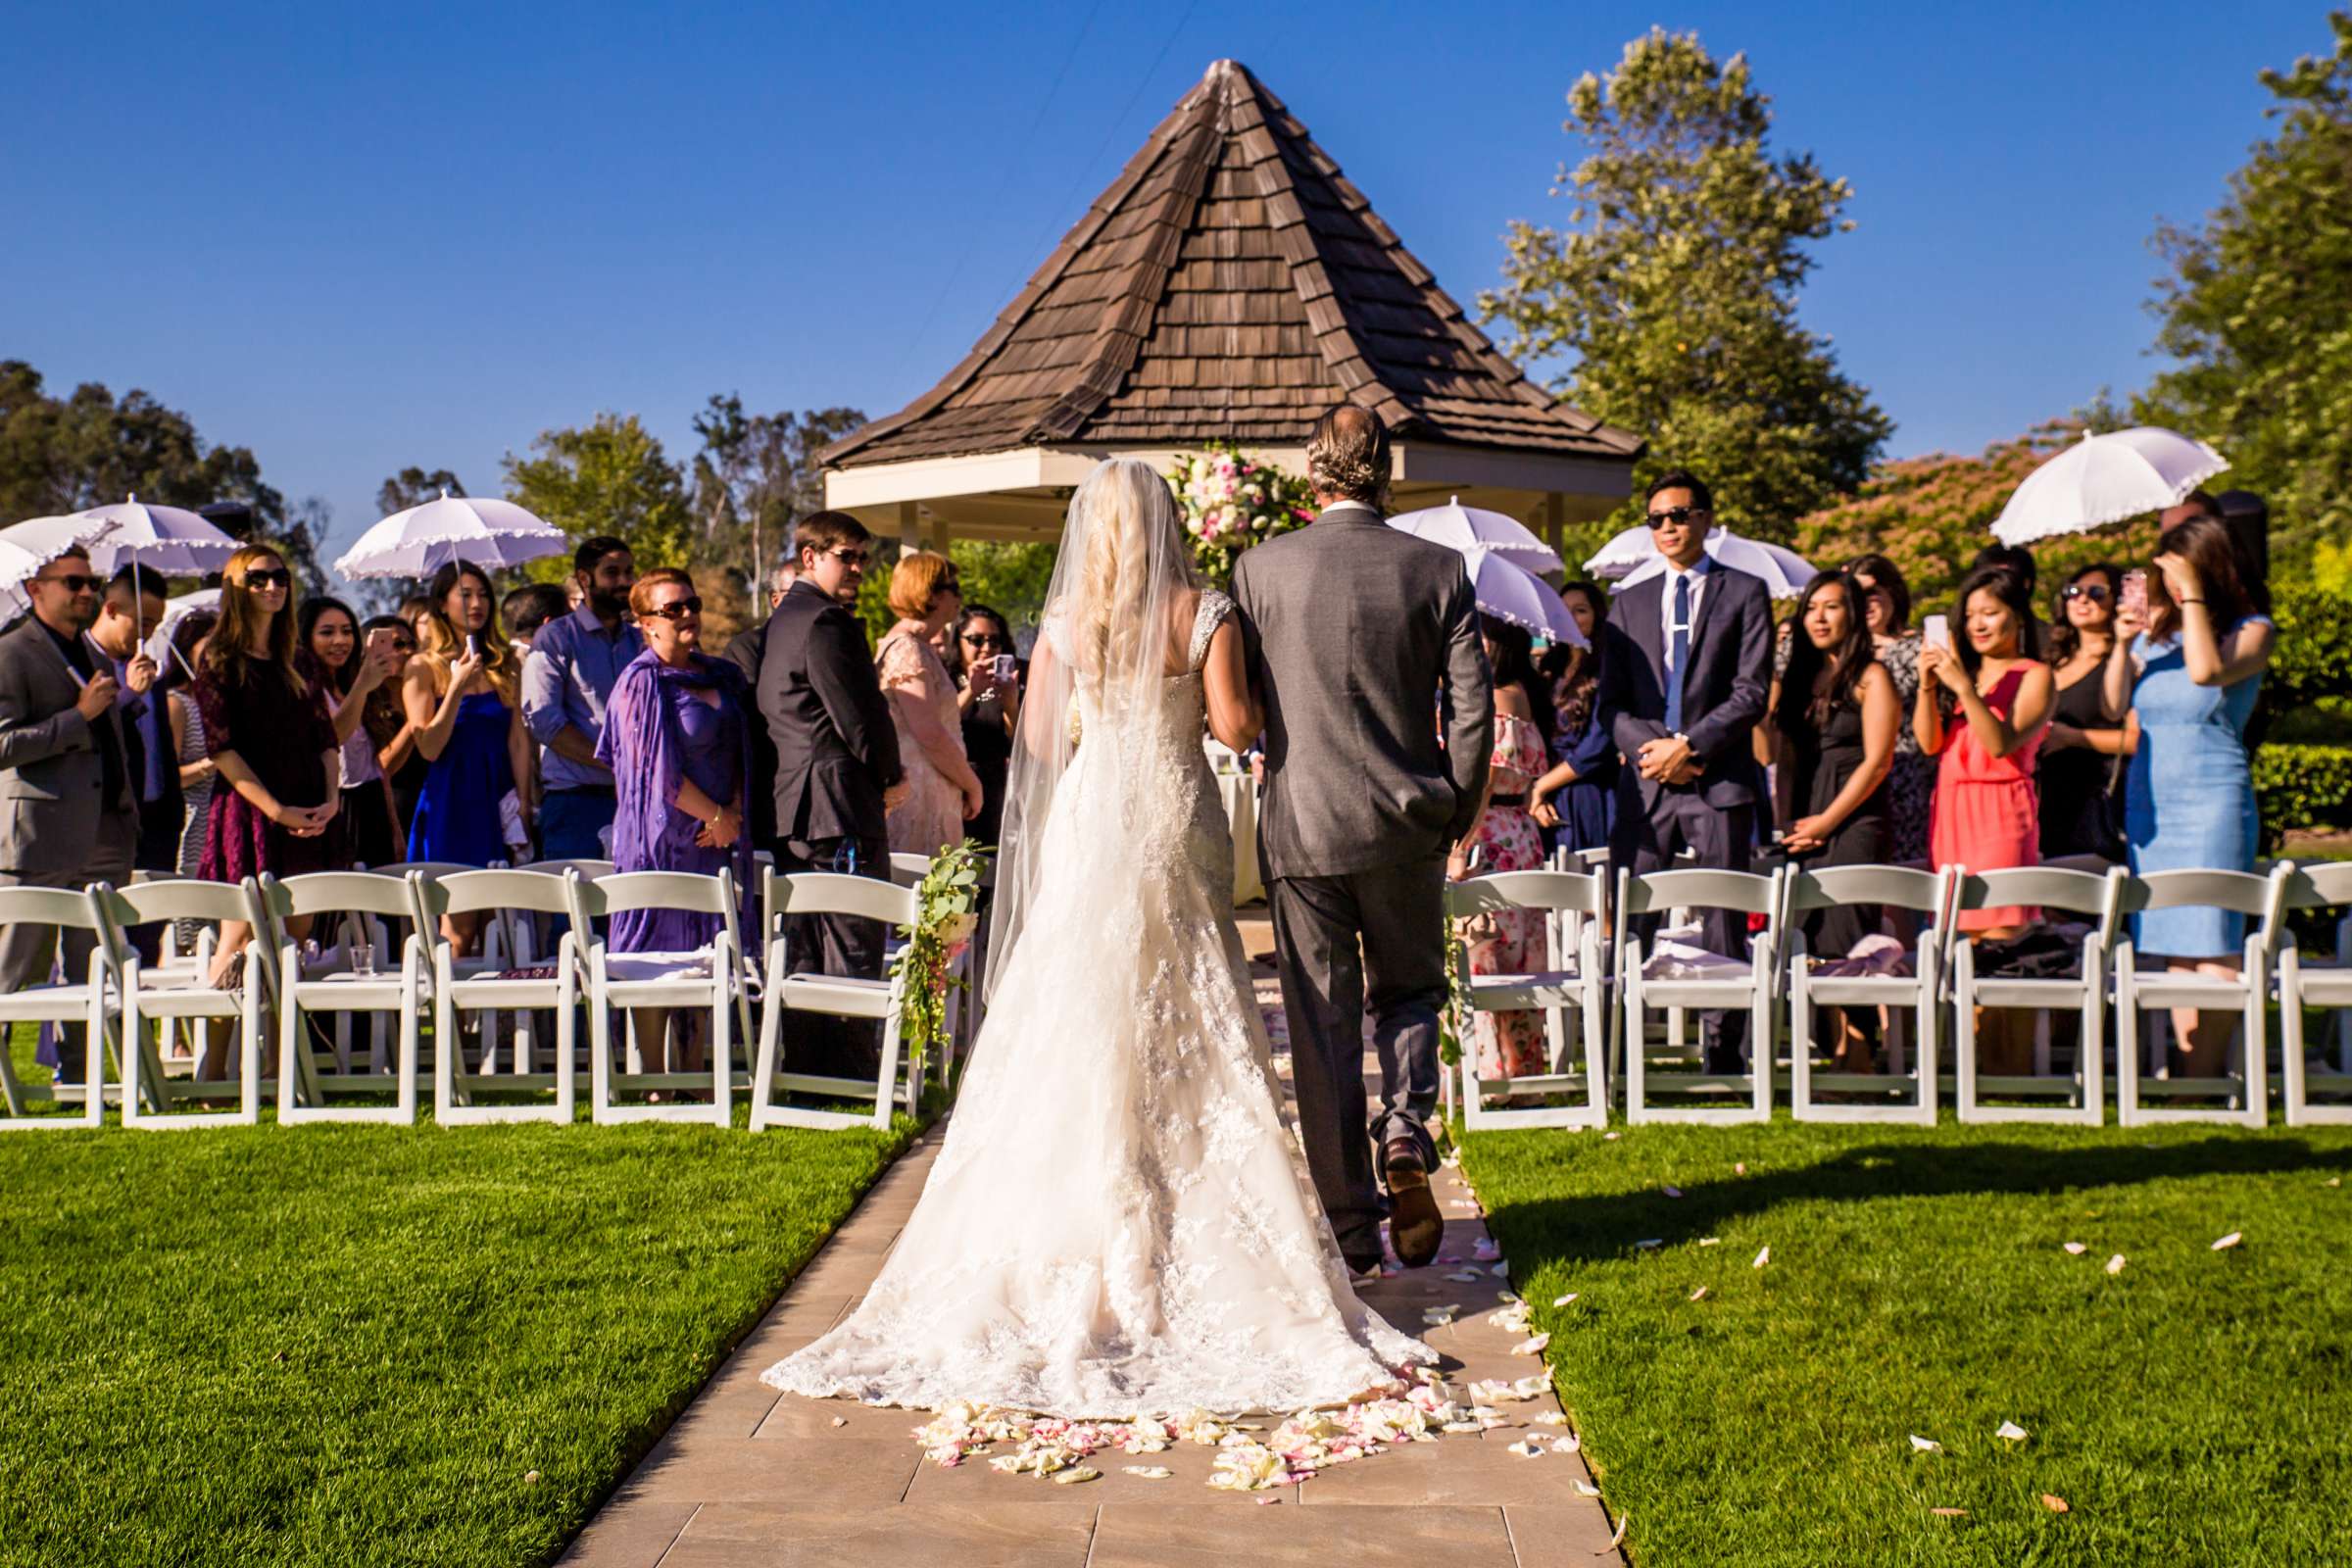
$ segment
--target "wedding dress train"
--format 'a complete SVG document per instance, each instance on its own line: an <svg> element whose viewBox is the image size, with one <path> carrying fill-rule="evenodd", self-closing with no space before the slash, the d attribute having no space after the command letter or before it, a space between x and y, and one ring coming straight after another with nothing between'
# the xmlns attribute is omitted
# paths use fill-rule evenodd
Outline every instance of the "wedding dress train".
<svg viewBox="0 0 2352 1568"><path fill-rule="evenodd" d="M1025 925L1005 958L939 1156L918 1205L864 1299L824 1337L766 1370L762 1381L785 1392L930 1408L960 1399L1062 1416L1102 1418L1335 1404L1395 1383L1402 1367L1437 1357L1360 1302L1309 1182L1283 1102L1233 917L1231 836L1203 749L1202 660L1231 601L1202 591L1183 673L1159 680L1157 696L1111 712L1081 685L1074 698L1080 738L1044 817L1041 868Z"/></svg>

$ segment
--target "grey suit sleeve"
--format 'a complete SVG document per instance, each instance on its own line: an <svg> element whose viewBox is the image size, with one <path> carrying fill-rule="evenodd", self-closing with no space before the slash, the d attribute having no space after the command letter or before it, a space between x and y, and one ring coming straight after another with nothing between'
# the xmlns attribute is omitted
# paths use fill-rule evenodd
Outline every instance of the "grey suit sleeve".
<svg viewBox="0 0 2352 1568"><path fill-rule="evenodd" d="M1604 658L1595 691L1595 706L1598 721L1607 727L1621 756L1634 758L1643 743L1666 735L1662 722L1636 717L1631 711L1634 669L1634 662L1644 657L1629 623L1631 597L1620 594L1611 605L1608 624L1623 634L1609 653L1618 657Z"/></svg>
<svg viewBox="0 0 2352 1568"><path fill-rule="evenodd" d="M1465 572L1456 571L1444 606L1446 646L1446 693L1447 765L1457 797L1454 817L1448 828L1448 842L1461 839L1475 825L1493 751L1494 716L1492 677L1479 628L1475 599Z"/></svg>
<svg viewBox="0 0 2352 1568"><path fill-rule="evenodd" d="M895 727L863 638L847 612L829 611L818 615L809 625L807 661L808 681L848 749L871 768L885 790L901 780L903 769Z"/></svg>
<svg viewBox="0 0 2352 1568"><path fill-rule="evenodd" d="M20 768L68 753L92 751L95 743L90 726L77 708L70 706L52 714L35 718L27 687L18 661L10 660L0 666L0 769Z"/></svg>
<svg viewBox="0 0 2352 1568"><path fill-rule="evenodd" d="M1767 599L1759 587L1743 594L1738 607L1738 656L1729 697L1686 731L1693 753L1709 766L1737 748L1743 755L1767 705L1772 662L1772 627Z"/></svg>

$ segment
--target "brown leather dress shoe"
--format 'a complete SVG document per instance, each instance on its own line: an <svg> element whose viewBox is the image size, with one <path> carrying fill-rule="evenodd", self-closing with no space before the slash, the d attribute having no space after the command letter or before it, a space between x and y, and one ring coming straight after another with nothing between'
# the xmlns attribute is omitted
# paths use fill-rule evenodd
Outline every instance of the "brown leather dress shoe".
<svg viewBox="0 0 2352 1568"><path fill-rule="evenodd" d="M1443 1243L1444 1221L1430 1186L1425 1158L1408 1141L1392 1144L1386 1152L1385 1173L1391 1203L1389 1239L1399 1261L1409 1267L1427 1266L1437 1255Z"/></svg>

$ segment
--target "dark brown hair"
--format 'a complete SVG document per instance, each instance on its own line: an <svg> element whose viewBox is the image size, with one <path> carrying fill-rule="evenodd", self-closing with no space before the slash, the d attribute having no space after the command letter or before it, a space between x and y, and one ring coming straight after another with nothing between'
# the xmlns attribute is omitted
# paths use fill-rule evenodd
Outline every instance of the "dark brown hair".
<svg viewBox="0 0 2352 1568"><path fill-rule="evenodd" d="M1889 635L1899 636L1908 631L1912 605L1906 579L1894 563L1883 554L1871 553L1855 557L1843 569L1849 577L1869 576L1877 589L1888 595L1892 612Z"/></svg>
<svg viewBox="0 0 2352 1568"><path fill-rule="evenodd" d="M2210 622L2217 636L2223 636L2253 612L2254 606L2239 570L2239 557L2226 525L2216 518L2202 515L2188 518L2165 530L2158 539L2157 555L2178 555L2196 568ZM2148 570L2149 608L2148 634L2158 640L2178 630L2180 612L2161 570Z"/></svg>
<svg viewBox="0 0 2352 1568"><path fill-rule="evenodd" d="M821 555L844 545L866 544L873 538L870 532L856 516L837 511L820 511L799 520L795 528L793 548L796 563L804 553L812 550Z"/></svg>
<svg viewBox="0 0 2352 1568"><path fill-rule="evenodd" d="M1840 709L1856 701L1861 679L1875 659L1874 643L1868 629L1864 594L1848 570L1827 570L1817 573L1806 585L1788 623L1793 628L1788 660L1774 719L1785 734L1798 714L1804 725L1819 733ZM1848 616L1847 634L1839 644L1827 651L1817 648L1801 622L1817 595L1835 585L1844 596Z"/></svg>
<svg viewBox="0 0 2352 1568"><path fill-rule="evenodd" d="M2121 590L2122 568L2111 563L2099 562L2084 565L2067 578L2052 602L2053 613L2047 637L2049 662L2055 666L2071 659L2078 650L2081 639L2068 614L2065 591L2087 577L2096 575L2105 577L2110 598L2109 606L2111 613Z"/></svg>

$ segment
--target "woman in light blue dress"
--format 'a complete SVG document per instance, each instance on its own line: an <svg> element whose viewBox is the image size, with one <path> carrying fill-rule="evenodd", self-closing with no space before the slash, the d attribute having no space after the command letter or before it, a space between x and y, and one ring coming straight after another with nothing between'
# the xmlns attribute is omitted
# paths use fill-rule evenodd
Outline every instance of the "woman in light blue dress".
<svg viewBox="0 0 2352 1568"><path fill-rule="evenodd" d="M2251 871L2256 856L2259 824L2244 735L2273 648L2276 629L2255 608L2223 524L2197 516L2163 531L2143 615L2135 606L2120 611L2103 692L2110 714L2130 713L2127 743L2133 747L2127 791L2126 829L2132 872L2191 868ZM2136 913L2132 934L2137 956L2164 960L2169 967L2234 979L2240 973L2244 917L2222 909L2184 907ZM2219 1076L2237 1014L2175 1008L2175 1070L2189 1076Z"/></svg>

